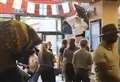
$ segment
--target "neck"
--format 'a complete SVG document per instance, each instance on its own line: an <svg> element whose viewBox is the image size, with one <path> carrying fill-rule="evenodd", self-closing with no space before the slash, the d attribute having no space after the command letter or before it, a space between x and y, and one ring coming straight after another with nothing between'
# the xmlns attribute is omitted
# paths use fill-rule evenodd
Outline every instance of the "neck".
<svg viewBox="0 0 120 82"><path fill-rule="evenodd" d="M69 46L69 49L71 49L75 48L75 45L71 46Z"/></svg>
<svg viewBox="0 0 120 82"><path fill-rule="evenodd" d="M110 44L106 42L103 42L103 47L107 49L108 50L112 50L113 46L112 45L114 44Z"/></svg>

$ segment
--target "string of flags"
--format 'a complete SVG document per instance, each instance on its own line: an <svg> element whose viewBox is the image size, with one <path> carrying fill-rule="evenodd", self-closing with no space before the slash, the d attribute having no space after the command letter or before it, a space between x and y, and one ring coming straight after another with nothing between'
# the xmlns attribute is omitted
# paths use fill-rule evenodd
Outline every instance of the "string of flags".
<svg viewBox="0 0 120 82"><path fill-rule="evenodd" d="M29 14L39 16L57 16L55 15L60 16L69 15L67 16L71 15L74 15L75 13L74 6L73 4L68 2L54 3L35 3L31 1L25 0L0 0L0 13L10 13L21 14L25 15L23 14Z"/></svg>

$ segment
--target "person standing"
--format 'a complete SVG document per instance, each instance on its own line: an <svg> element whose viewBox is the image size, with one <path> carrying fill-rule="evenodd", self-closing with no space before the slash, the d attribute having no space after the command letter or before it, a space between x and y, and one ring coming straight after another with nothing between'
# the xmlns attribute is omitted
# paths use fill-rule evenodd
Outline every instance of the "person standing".
<svg viewBox="0 0 120 82"><path fill-rule="evenodd" d="M117 36L118 38L117 33L118 33L117 30L116 26L113 24L108 24L104 26L103 25L102 32L102 36L101 34L102 40L102 41L97 48L94 53L94 57L93 57L95 64L95 69L98 81L99 82L120 82L120 69L119 56L115 47L115 43L117 40Z"/></svg>
<svg viewBox="0 0 120 82"><path fill-rule="evenodd" d="M59 58L59 68L62 75L62 80L64 80L63 77L64 79L63 68L63 53L65 49L66 47L67 49L67 43L68 43L66 39L65 38L62 42L62 46L59 51L59 55L60 53Z"/></svg>
<svg viewBox="0 0 120 82"><path fill-rule="evenodd" d="M64 60L63 59L63 53L65 49L66 47L67 49L67 42L68 44L67 40L64 39L62 42L62 46L59 51L60 55L60 61Z"/></svg>
<svg viewBox="0 0 120 82"><path fill-rule="evenodd" d="M75 72L76 77L75 78L75 82L82 82L80 81L85 82L90 82L89 75L90 70L91 72L92 63L92 59L91 55L86 48L88 47L88 43L87 40L83 39L80 41L80 46L81 48L74 53L72 61Z"/></svg>
<svg viewBox="0 0 120 82"><path fill-rule="evenodd" d="M45 43L41 44L39 57L40 61L40 66L39 70L41 75L42 82L56 82L55 78L54 67L55 58L52 52L47 50L47 45L48 44Z"/></svg>
<svg viewBox="0 0 120 82"><path fill-rule="evenodd" d="M69 43L69 47L64 50L63 56L64 70L65 78L65 82L71 82L75 80L75 79L74 76L75 78L74 70L72 62L73 54L75 51L79 49L79 48L75 46L75 39L73 38L71 38L68 43Z"/></svg>

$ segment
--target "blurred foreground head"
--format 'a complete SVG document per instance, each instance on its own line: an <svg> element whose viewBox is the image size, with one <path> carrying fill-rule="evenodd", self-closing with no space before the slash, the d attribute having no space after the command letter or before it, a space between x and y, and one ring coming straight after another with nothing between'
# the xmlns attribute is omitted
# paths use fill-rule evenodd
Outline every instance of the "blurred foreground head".
<svg viewBox="0 0 120 82"><path fill-rule="evenodd" d="M111 44L117 41L117 36L118 38L117 33L118 33L117 28L114 24L108 24L104 26L103 25L102 31L102 35L101 36L103 41L109 44Z"/></svg>

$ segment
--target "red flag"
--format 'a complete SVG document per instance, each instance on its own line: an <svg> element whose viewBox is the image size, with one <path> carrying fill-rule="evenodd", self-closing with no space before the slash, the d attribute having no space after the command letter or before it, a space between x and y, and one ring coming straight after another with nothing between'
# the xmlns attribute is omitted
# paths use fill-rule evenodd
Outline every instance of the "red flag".
<svg viewBox="0 0 120 82"><path fill-rule="evenodd" d="M47 14L48 16L52 16L52 12L51 5L48 5L47 8Z"/></svg>
<svg viewBox="0 0 120 82"><path fill-rule="evenodd" d="M6 4L4 4L0 3L0 13L5 13L6 14L10 13L14 13L14 9L12 8L13 2L13 0L7 0Z"/></svg>

